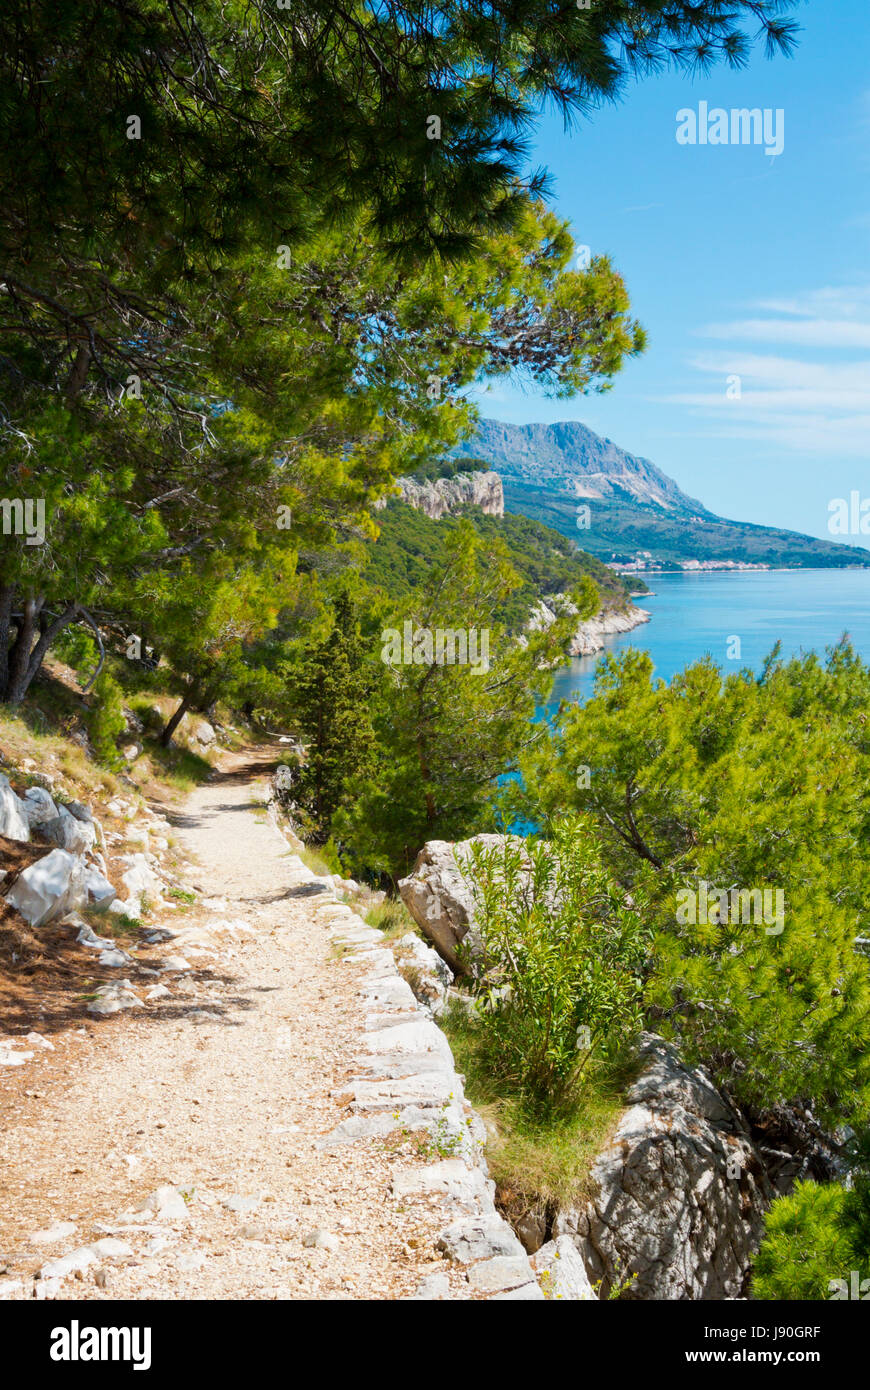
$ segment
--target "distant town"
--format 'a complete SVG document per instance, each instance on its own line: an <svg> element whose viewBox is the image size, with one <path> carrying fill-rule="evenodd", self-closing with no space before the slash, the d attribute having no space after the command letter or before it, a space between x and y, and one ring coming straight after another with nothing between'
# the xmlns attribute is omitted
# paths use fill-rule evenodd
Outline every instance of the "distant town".
<svg viewBox="0 0 870 1390"><path fill-rule="evenodd" d="M675 561L663 561L654 559L650 551L638 551L628 560L620 559L617 553L613 553L610 560L605 562L608 568L623 574L650 572L683 571L727 571L766 570L770 568L769 564L716 559L702 561L695 559Z"/></svg>

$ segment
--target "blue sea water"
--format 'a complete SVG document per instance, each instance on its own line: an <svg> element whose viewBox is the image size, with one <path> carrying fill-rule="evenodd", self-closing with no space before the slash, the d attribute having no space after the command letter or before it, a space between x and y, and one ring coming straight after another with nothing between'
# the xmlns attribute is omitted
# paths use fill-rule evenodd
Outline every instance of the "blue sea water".
<svg viewBox="0 0 870 1390"><path fill-rule="evenodd" d="M617 654L629 647L647 651L652 658L656 675L667 679L708 652L726 675L747 666L757 672L777 640L781 640L783 657L814 651L823 659L827 648L837 643L845 631L859 655L870 662L870 570L773 570L650 575L647 580L652 593L634 601L653 615L650 622L627 633L607 638L606 650ZM589 699L600 654L594 657L576 658L556 675L551 700L556 706L561 699ZM734 638L739 639L739 658L728 658L729 644L735 650Z"/></svg>

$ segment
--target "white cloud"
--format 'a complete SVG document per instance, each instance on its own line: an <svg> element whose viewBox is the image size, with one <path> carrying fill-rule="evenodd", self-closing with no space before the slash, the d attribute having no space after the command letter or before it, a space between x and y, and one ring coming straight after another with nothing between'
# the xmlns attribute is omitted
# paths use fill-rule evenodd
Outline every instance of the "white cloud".
<svg viewBox="0 0 870 1390"><path fill-rule="evenodd" d="M732 348L696 353L687 365L700 376L697 389L679 391L660 399L689 408L693 416L707 418L706 435L759 441L803 452L826 452L867 458L870 453L870 359L865 355L870 346L870 284L841 287L823 287L786 298L763 300L750 306L759 316L706 325L698 335L736 345ZM815 348L814 358L759 352L757 345L771 343L785 349ZM734 396L733 377L740 378L740 397L734 400L725 392L730 384ZM824 358L827 349L837 349L839 361Z"/></svg>

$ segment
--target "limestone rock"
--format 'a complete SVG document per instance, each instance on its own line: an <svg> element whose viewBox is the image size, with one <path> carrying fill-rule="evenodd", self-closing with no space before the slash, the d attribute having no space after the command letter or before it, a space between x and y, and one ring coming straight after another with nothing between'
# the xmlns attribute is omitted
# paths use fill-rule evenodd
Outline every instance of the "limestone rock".
<svg viewBox="0 0 870 1390"><path fill-rule="evenodd" d="M598 1194L583 1206L561 1212L553 1222L554 1237L570 1235L594 1283L601 1279L603 1298L614 1288L624 1288L626 1299L718 1300L740 1298L749 1266L762 1232L764 1212L775 1195L742 1121L701 1070L685 1067L672 1047L653 1035L645 1035L642 1044L643 1071L627 1096L632 1106L623 1115L613 1139L591 1169Z"/></svg>
<svg viewBox="0 0 870 1390"><path fill-rule="evenodd" d="M410 985L417 1000L435 1018L443 1012L448 987L452 984L454 975L449 965L436 952L413 933L408 933L395 944L395 952L400 973Z"/></svg>
<svg viewBox="0 0 870 1390"><path fill-rule="evenodd" d="M84 887L87 894L88 905L99 909L107 908L117 895L109 879L95 867L88 867L85 871L83 877Z"/></svg>
<svg viewBox="0 0 870 1390"><path fill-rule="evenodd" d="M504 512L504 495L502 481L499 475L492 471L483 470L420 483L409 477L398 478L397 485L402 501L436 521L469 505L479 506L486 515L502 516ZM377 505L383 506L387 503L383 501Z"/></svg>
<svg viewBox="0 0 870 1390"><path fill-rule="evenodd" d="M52 844L73 854L81 855L93 848L96 840L96 830L93 822L84 821L73 815L66 806L60 805L57 818L42 823L40 830L42 837Z"/></svg>
<svg viewBox="0 0 870 1390"><path fill-rule="evenodd" d="M12 887L6 895L6 899L31 926L39 927L72 910L83 905L85 896L84 879L84 867L81 860L64 849L55 849L21 871Z"/></svg>
<svg viewBox="0 0 870 1390"><path fill-rule="evenodd" d="M155 1189L140 1206L139 1211L150 1213L156 1221L172 1223L187 1223L190 1219L187 1203L179 1190L171 1185L165 1184Z"/></svg>
<svg viewBox="0 0 870 1390"><path fill-rule="evenodd" d="M49 821L56 819L59 815L59 809L46 789L38 786L31 786L26 790L23 805L23 811L30 827L40 826Z"/></svg>
<svg viewBox="0 0 870 1390"><path fill-rule="evenodd" d="M471 883L465 869L473 843L485 851L502 848L507 837L495 834L481 834L472 839L454 843L437 840L427 842L418 854L412 873L397 884L402 898L418 925L453 971L458 974L468 973L468 960L473 960L480 955L480 943L474 930L474 898ZM459 960L458 948L463 942L466 961Z"/></svg>
<svg viewBox="0 0 870 1390"><path fill-rule="evenodd" d="M5 776L0 775L0 834L14 840L30 841L30 828L26 805L14 792Z"/></svg>
<svg viewBox="0 0 870 1390"><path fill-rule="evenodd" d="M546 1243L531 1258L530 1263L537 1276L545 1298L556 1301L597 1301L582 1258L570 1237L563 1235L556 1240Z"/></svg>

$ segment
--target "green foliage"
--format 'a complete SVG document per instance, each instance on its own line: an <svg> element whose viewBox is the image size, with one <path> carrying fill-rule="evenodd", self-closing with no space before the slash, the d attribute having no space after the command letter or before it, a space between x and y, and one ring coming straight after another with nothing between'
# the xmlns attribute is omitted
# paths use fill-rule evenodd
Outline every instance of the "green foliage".
<svg viewBox="0 0 870 1390"><path fill-rule="evenodd" d="M518 514L506 513L503 517L487 516L477 506L463 509L462 518L472 525L485 546L501 542L521 582L495 607L493 615L512 632L521 633L537 598L552 594L569 592L589 579L595 583L603 604L621 608L628 600L628 585L598 560L578 549L572 541L547 527ZM448 515L436 521L408 505L392 501L377 516L379 535L369 544L365 580L382 589L392 598L401 598L423 585L433 566L444 563L446 541L459 524L461 518Z"/></svg>
<svg viewBox="0 0 870 1390"><path fill-rule="evenodd" d="M326 633L301 646L295 661L285 666L289 697L296 726L308 746L305 760L295 773L291 791L294 819L304 836L321 845L328 839L334 815L346 800L346 785L355 777L366 777L374 763L374 737L368 705L374 682L379 675L372 661L370 645L366 646L360 632L359 618L347 593L340 593L335 604Z"/></svg>
<svg viewBox="0 0 870 1390"><path fill-rule="evenodd" d="M765 1217L765 1235L753 1266L752 1293L755 1298L765 1300L821 1300L831 1298L831 1280L848 1279L857 1259L843 1214L846 1191L838 1184L823 1186L809 1181L797 1182L793 1194L777 1198Z"/></svg>
<svg viewBox="0 0 870 1390"><path fill-rule="evenodd" d="M83 626L69 627L62 631L54 645L56 655L73 669L80 684L85 685L97 668L99 657L97 646L92 633Z"/></svg>
<svg viewBox="0 0 870 1390"><path fill-rule="evenodd" d="M548 668L560 660L578 619L566 613L547 630L531 633L523 646L493 617L521 582L501 541L481 539L470 522L464 520L445 534L442 561L430 568L424 584L383 615L380 635L372 631L372 667L380 674L369 695L376 747L371 774L355 776L347 786L346 804L334 820L334 832L350 860L366 870L396 878L409 872L420 846L428 839L461 839L479 829L495 826L494 795L499 779L514 766L523 744L540 735L531 725L536 706L553 680ZM573 596L582 617L596 609L599 596L587 578ZM451 650L440 663L434 650L437 633L451 640ZM467 644L463 655L456 634Z"/></svg>
<svg viewBox="0 0 870 1390"><path fill-rule="evenodd" d="M123 711L121 687L105 669L96 680L93 691L93 698L88 719L88 733L98 760L114 771L123 766L123 759L118 750L117 740L127 727Z"/></svg>
<svg viewBox="0 0 870 1390"><path fill-rule="evenodd" d="M485 1005L479 1016L486 1057L493 1074L520 1095L531 1113L544 1114L569 1109L576 1098L585 1067L594 1059L614 1059L641 1025L642 978L650 939L639 908L627 906L624 893L606 871L590 825L574 816L554 824L552 840L505 841L503 847L485 850L473 844L468 869L475 891L475 917L480 939Z"/></svg>
<svg viewBox="0 0 870 1390"><path fill-rule="evenodd" d="M812 655L783 665L773 655L759 680L745 671L724 680L710 661L700 661L669 682L654 681L648 656L634 651L601 662L594 699L563 711L552 742L542 740L524 764L526 795L511 790L513 804L541 822L571 807L590 812L600 824L607 861L620 880L648 894L657 934L646 1002L653 1025L676 1040L686 1057L705 1064L740 1103L754 1108L799 1101L832 1122L866 1113L870 1099L870 973L867 956L854 947L870 912L868 857L870 749L866 728L870 673L847 645L840 645L823 665ZM782 928L730 914L691 922L679 909L681 893L698 892L701 882L731 890L782 890L785 910Z"/></svg>
<svg viewBox="0 0 870 1390"><path fill-rule="evenodd" d="M460 457L443 459L435 458L424 462L414 470L413 477L414 481L422 484L428 481L434 481L459 475L487 471L489 466L485 461L472 457Z"/></svg>

